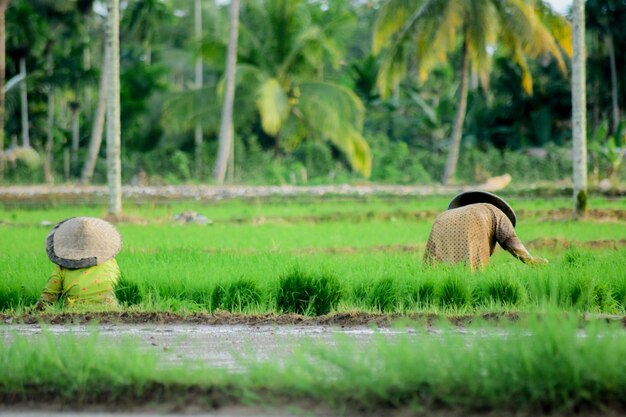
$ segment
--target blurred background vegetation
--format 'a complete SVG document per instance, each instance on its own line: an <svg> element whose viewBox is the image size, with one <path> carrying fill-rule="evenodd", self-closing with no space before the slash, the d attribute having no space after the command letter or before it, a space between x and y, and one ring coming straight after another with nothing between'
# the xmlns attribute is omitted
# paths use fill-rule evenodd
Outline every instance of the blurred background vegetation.
<svg viewBox="0 0 626 417"><path fill-rule="evenodd" d="M440 12L430 11L417 28L402 32L422 1L373 0L243 0L240 8L234 121L234 148L227 178L232 183L261 184L312 184L345 182L432 183L441 181L448 156L462 81L461 70L465 54L469 54L466 114L455 181L472 183L509 172L515 182L568 179L571 175L571 97L567 23L542 0L490 1L485 13L472 22L462 9L452 13L443 0ZM227 1L201 0L202 37L194 35L194 0L129 0L121 2L121 103L123 183L139 184L210 183L217 150L229 22ZM94 130L104 56L106 4L92 0L9 0L6 12L6 78L3 183L80 182ZM622 165L625 125L619 112L626 96L626 55L618 52L626 50L626 0L587 0L587 65L589 168L591 183L624 181ZM555 38L532 40L510 15L513 3L528 6ZM105 149L100 147L92 182L106 183ZM199 156L195 154L194 127L201 124L203 141ZM196 59L201 59L203 84L199 89L194 82ZM24 107L22 85L26 85L27 103ZM28 135L23 130L26 108Z"/></svg>

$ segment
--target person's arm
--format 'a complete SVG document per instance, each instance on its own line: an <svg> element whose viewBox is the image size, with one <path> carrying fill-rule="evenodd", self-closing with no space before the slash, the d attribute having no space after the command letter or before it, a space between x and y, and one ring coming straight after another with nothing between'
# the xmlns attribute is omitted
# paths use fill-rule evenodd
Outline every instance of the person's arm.
<svg viewBox="0 0 626 417"><path fill-rule="evenodd" d="M496 234L496 239L500 246L518 259L527 264L543 264L547 263L547 260L537 257L533 257L525 247L517 236L514 227L508 218L503 213L502 218L498 219Z"/></svg>
<svg viewBox="0 0 626 417"><path fill-rule="evenodd" d="M62 272L59 266L56 266L47 283L37 303L35 308L42 311L46 307L56 302L59 298L62 292L63 288L63 281Z"/></svg>

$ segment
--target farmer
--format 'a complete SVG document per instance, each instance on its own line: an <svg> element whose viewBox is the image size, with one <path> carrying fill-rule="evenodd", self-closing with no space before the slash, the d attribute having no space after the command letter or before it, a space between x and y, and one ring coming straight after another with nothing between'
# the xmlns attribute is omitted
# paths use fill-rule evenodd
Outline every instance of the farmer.
<svg viewBox="0 0 626 417"><path fill-rule="evenodd" d="M449 203L448 210L438 215L433 225L426 248L424 263L430 265L439 262L454 264L463 262L470 265L471 269L484 268L488 265L489 259L495 248L496 241L504 249L523 262L529 264L546 264L547 260L532 256L517 237L515 232L516 218L514 211L503 199L491 193L478 191L471 191L459 194Z"/></svg>
<svg viewBox="0 0 626 417"><path fill-rule="evenodd" d="M60 299L64 299L65 306L72 308L88 307L102 309L115 309L119 307L114 291L114 288L120 277L120 271L114 257L120 250L122 243L121 236L113 225L103 220L91 217L75 217L64 220L57 224L47 236L46 249L49 259L56 265L41 295L36 308L41 310Z"/></svg>

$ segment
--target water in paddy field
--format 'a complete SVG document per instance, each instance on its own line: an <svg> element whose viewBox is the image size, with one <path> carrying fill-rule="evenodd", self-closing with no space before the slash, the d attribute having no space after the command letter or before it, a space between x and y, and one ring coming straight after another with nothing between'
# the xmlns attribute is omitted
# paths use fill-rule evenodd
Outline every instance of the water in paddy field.
<svg viewBox="0 0 626 417"><path fill-rule="evenodd" d="M184 324L166 325L162 324L148 325L144 324L130 325L27 325L19 324L0 326L0 338L7 344L14 335L29 336L40 334L44 330L56 336L71 334L79 336L86 336L96 331L105 342L115 343L127 339L135 340L143 349L156 353L163 358L162 364L190 361L201 361L212 367L238 370L247 361L284 360L291 354L293 348L305 343L314 343L331 346L337 343L338 336L366 347L377 337L383 337L391 342L403 334L417 340L421 337L437 337L448 331L463 333L470 337L499 336L506 337L506 331L495 329L471 330L460 328L447 330L431 329L425 332L409 328L402 329L388 328L372 328L366 326L343 328L324 326L229 325L212 326Z"/></svg>

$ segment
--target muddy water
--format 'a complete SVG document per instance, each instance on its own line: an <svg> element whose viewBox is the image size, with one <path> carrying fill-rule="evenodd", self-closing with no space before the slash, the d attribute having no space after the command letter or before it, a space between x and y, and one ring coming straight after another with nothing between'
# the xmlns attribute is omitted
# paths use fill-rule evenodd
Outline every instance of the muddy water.
<svg viewBox="0 0 626 417"><path fill-rule="evenodd" d="M418 337L418 333L412 329L375 329L368 327L334 328L326 326L264 326L230 325L212 326L187 324L165 325L147 325L100 325L96 327L87 325L46 325L45 330L54 335L65 335L71 333L78 336L87 336L96 330L104 340L115 343L129 338L136 341L142 349L160 354L163 364L191 360L204 362L212 367L216 367L237 370L247 361L257 361L283 359L289 356L293 347L305 343L321 343L325 345L334 345L339 334L364 346L372 342L376 334L392 340L402 334ZM0 340L7 344L16 334L26 336L40 334L44 329L39 325L12 325L0 327Z"/></svg>

